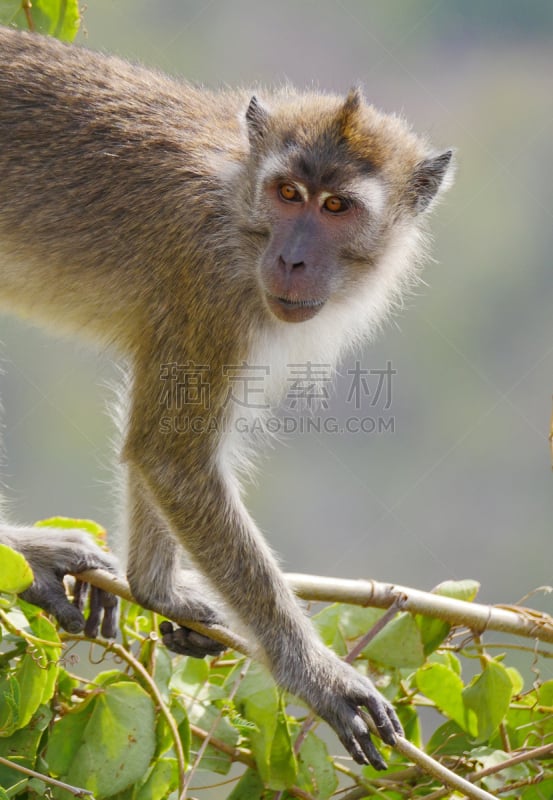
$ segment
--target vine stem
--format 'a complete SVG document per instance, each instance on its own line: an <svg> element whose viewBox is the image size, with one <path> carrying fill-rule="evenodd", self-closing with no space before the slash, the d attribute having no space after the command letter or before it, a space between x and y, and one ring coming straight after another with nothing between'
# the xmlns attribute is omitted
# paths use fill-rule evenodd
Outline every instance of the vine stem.
<svg viewBox="0 0 553 800"><path fill-rule="evenodd" d="M9 632L23 639L31 644L43 647L45 646L50 647L61 647L62 645L61 641L56 642L56 641L45 640L35 636L27 631L21 629L12 623L8 615L2 610L0 610L0 620Z"/></svg>

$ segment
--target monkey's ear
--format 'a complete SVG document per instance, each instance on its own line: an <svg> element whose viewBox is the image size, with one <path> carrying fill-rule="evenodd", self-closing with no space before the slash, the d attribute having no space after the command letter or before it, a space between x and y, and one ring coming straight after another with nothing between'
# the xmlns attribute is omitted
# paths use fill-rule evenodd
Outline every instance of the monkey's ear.
<svg viewBox="0 0 553 800"><path fill-rule="evenodd" d="M361 106L363 101L363 97L361 89L358 87L353 87L348 93L344 102L339 111L337 120L339 129L341 134L347 136L349 129Z"/></svg>
<svg viewBox="0 0 553 800"><path fill-rule="evenodd" d="M268 129L270 117L269 113L259 102L256 96L252 96L245 115L250 143L252 147L258 145L263 139Z"/></svg>
<svg viewBox="0 0 553 800"><path fill-rule="evenodd" d="M419 213L427 209L440 191L448 188L451 184L453 179L452 150L447 150L439 155L422 161L417 164L411 179L409 189L415 213Z"/></svg>

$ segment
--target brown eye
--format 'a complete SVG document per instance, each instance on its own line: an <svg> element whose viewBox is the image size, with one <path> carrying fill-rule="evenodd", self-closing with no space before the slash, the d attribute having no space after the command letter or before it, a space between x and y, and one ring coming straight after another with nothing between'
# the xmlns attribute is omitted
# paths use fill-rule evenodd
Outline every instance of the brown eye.
<svg viewBox="0 0 553 800"><path fill-rule="evenodd" d="M280 185L279 189L279 193L282 199L288 202L297 202L301 201L301 196L299 192L293 184L285 183Z"/></svg>
<svg viewBox="0 0 553 800"><path fill-rule="evenodd" d="M341 213L345 211L349 208L349 204L343 199L337 196L331 196L325 199L323 206L324 209L334 214Z"/></svg>

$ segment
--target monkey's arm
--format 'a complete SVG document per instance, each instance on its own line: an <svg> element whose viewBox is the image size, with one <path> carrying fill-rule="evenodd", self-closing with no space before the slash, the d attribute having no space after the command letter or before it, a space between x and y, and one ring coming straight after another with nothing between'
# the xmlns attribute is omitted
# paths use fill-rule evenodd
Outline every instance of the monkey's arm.
<svg viewBox="0 0 553 800"><path fill-rule="evenodd" d="M86 569L102 568L112 572L117 572L116 560L98 547L86 533L78 529L26 528L12 528L2 524L0 528L0 542L20 552L30 564L34 578L33 584L21 595L23 599L40 607L54 615L64 629L72 633L84 632L89 637L97 637L99 629L105 638L114 638L117 630L117 598L102 590L92 587L90 593L90 611L86 621L83 614L87 591L87 585L77 581L75 588L75 601L71 603L66 594L63 580L66 574L75 574Z"/></svg>
<svg viewBox="0 0 553 800"><path fill-rule="evenodd" d="M343 744L357 762L385 769L385 763L372 742L362 709L368 709L384 742L392 745L401 726L392 707L380 694L369 680L324 647L295 599L264 540L242 504L236 487L225 466L223 455L214 442L200 435L176 435L160 438L158 429L159 406L150 406L151 416L147 412L149 392L144 391L144 384L139 380L140 391L135 397L138 408L134 407L124 452L127 462L162 516L198 566L254 635L277 682L287 690L303 699L313 710L333 727ZM185 587L177 587L170 597L167 585L162 587L136 572L129 574L131 590L138 593L143 604L155 607L158 601L157 593L162 591L166 614L177 618L192 614L195 619L205 621L205 604L194 605L187 596ZM178 652L178 641L165 632L164 642ZM136 539L133 547L142 546ZM174 602L172 610L165 604Z"/></svg>

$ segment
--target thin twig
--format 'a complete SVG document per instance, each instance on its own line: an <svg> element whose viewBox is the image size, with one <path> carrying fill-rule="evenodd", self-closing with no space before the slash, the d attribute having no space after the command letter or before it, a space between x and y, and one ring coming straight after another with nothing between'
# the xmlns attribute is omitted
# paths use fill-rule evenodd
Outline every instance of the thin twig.
<svg viewBox="0 0 553 800"><path fill-rule="evenodd" d="M34 21L32 15L32 4L31 0L22 0L21 6L26 18L27 24L30 31L34 31L35 29Z"/></svg>
<svg viewBox="0 0 553 800"><path fill-rule="evenodd" d="M511 757L501 762L480 770L475 771L467 775L467 779L471 781L477 781L521 763L544 757L553 752L553 743L545 745L521 752L515 754ZM426 800L439 800L448 796L450 790L444 789L440 789L427 796ZM509 784L506 789L512 788Z"/></svg>
<svg viewBox="0 0 553 800"><path fill-rule="evenodd" d="M3 757L0 757L0 764L19 772L25 775L39 780L49 785L66 790L74 796L78 798L94 798L94 793L83 788L76 787L66 783L44 775L38 772L13 762Z"/></svg>
<svg viewBox="0 0 553 800"><path fill-rule="evenodd" d="M185 777L182 788L180 793L179 800L186 800L186 795L189 785L210 742L210 738L214 733L220 722L223 716L224 710L225 709L221 708L209 730L207 737L203 740L193 763ZM251 664L251 660L247 660L244 664L239 674L234 682L227 702L231 704L235 696L240 684L245 676Z"/></svg>
<svg viewBox="0 0 553 800"><path fill-rule="evenodd" d="M191 733L196 736L205 740L209 738L209 744L216 749L230 756L234 762L242 763L252 769L256 769L256 762L251 752L242 748L236 748L213 736L203 729L191 724L190 729ZM315 800L317 799L297 786L287 787L286 791L289 795L300 800Z"/></svg>

